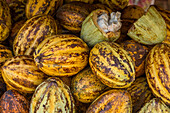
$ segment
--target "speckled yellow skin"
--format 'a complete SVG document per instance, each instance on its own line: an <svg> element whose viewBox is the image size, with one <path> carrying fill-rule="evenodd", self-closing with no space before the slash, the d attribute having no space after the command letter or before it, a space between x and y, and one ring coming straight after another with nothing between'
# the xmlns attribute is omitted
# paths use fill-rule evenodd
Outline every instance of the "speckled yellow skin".
<svg viewBox="0 0 170 113"><path fill-rule="evenodd" d="M2 67L1 73L2 71L2 76L5 82L9 87L9 89L13 89L18 91L22 93L32 93L34 92L36 87L42 82L46 79L46 75L37 68L39 67L36 67L33 57L29 56L15 56L17 57L13 57L7 61L6 61Z"/></svg>
<svg viewBox="0 0 170 113"><path fill-rule="evenodd" d="M99 0L99 2L102 2L100 3L105 4L109 6L112 10L116 11L124 9L128 4L129 2L129 0Z"/></svg>
<svg viewBox="0 0 170 113"><path fill-rule="evenodd" d="M146 75L149 86L150 87L152 91L155 96L161 98L166 104L170 105L170 67L170 46L169 46L166 44L158 44L152 48L149 53L146 59L146 63L145 70Z"/></svg>
<svg viewBox="0 0 170 113"><path fill-rule="evenodd" d="M99 97L94 100L87 110L86 113L132 113L132 104L131 97L129 93L123 90L119 90L113 89L111 90L110 90L106 92L105 92L99 96Z"/></svg>
<svg viewBox="0 0 170 113"><path fill-rule="evenodd" d="M88 61L89 49L87 45L83 40L78 37L74 35L68 34L62 34L58 35L55 35L47 38L41 43L39 45L36 50L34 54L34 58L35 62L39 69L43 71L45 73L52 76L71 76L76 74L80 71L87 65Z"/></svg>
<svg viewBox="0 0 170 113"><path fill-rule="evenodd" d="M157 98L153 98L153 99L149 101L149 102L144 105L138 113L170 113L170 108L167 106L166 106L164 102Z"/></svg>
<svg viewBox="0 0 170 113"><path fill-rule="evenodd" d="M90 68L91 67L87 67L87 68L83 70L73 77L71 86L72 87L71 89L73 94L78 101L85 103L89 103L91 102L101 94L107 86L100 82L100 81L97 77L97 76L93 74Z"/></svg>
<svg viewBox="0 0 170 113"><path fill-rule="evenodd" d="M69 87L60 80L59 78L55 77L50 77L39 85L36 89L33 95L31 100L30 105L29 113L63 113L75 113L75 104L74 100L72 96L72 94Z"/></svg>
<svg viewBox="0 0 170 113"><path fill-rule="evenodd" d="M13 45L13 51L15 56L20 55L33 55L34 52L37 47L47 36L51 36L57 34L58 30L56 20L52 17L49 15L37 15L26 21L24 25L21 28L17 34L14 40Z"/></svg>
<svg viewBox="0 0 170 113"><path fill-rule="evenodd" d="M132 99L133 113L137 113L146 102L150 101L150 100L153 96L151 90L148 85L146 78L147 77L140 77L136 79L132 85L128 88L127 89L127 90L131 96Z"/></svg>
<svg viewBox="0 0 170 113"><path fill-rule="evenodd" d="M130 54L126 51L119 45L113 42L108 42L104 41L104 42L97 43L91 50L90 52L89 63L93 73L97 76L102 83L110 87L115 88L126 88L130 86L134 81L135 80L135 76L134 63L131 57L127 54Z"/></svg>
<svg viewBox="0 0 170 113"><path fill-rule="evenodd" d="M63 0L28 0L26 4L26 10L25 8L26 14L26 16L28 19L36 15L43 14L54 16L54 15L56 12L58 8L59 7L63 4Z"/></svg>
<svg viewBox="0 0 170 113"><path fill-rule="evenodd" d="M1 30L0 35L0 41L3 41L9 36L11 28L12 23L11 22L11 18L10 9L6 1L7 0L0 0L0 12L1 10L0 15L0 22L1 20L0 25L0 32Z"/></svg>

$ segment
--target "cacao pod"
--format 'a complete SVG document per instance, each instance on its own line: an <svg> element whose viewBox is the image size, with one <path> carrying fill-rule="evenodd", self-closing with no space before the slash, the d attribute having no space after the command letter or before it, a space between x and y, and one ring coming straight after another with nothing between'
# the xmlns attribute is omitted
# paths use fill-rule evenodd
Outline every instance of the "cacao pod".
<svg viewBox="0 0 170 113"><path fill-rule="evenodd" d="M5 62L3 66L2 67L2 76L6 84L12 89L14 89L22 93L33 93L36 87L42 82L46 79L46 75L37 68L39 67L36 67L34 60L32 56L26 56L22 55L24 56L16 56L12 58Z"/></svg>
<svg viewBox="0 0 170 113"><path fill-rule="evenodd" d="M48 75L55 76L71 76L76 74L80 71L87 65L88 61L89 48L88 47L86 43L78 37L74 35L68 34L61 34L59 35L55 35L47 38L41 43L40 43L35 52L34 57L35 62L39 69L41 70Z"/></svg>
<svg viewBox="0 0 170 113"><path fill-rule="evenodd" d="M104 41L104 42L97 43L92 49L90 52L89 63L93 73L97 76L102 83L110 87L115 88L126 88L128 87L134 82L135 78L135 74L134 63L128 52L124 50L121 46L113 42L108 42Z"/></svg>
<svg viewBox="0 0 170 113"><path fill-rule="evenodd" d="M35 16L25 22L25 23L22 27L17 34L17 35L14 40L13 45L13 51L15 56L20 55L33 55L33 53L39 44L41 42L48 36L54 35L57 34L57 25L55 19L48 15L37 15L39 16Z"/></svg>
<svg viewBox="0 0 170 113"><path fill-rule="evenodd" d="M149 86L150 87L152 91L155 96L161 98L166 104L170 105L170 71L169 73L170 67L170 46L169 46L166 44L157 44L151 49L146 59L145 72Z"/></svg>
<svg viewBox="0 0 170 113"><path fill-rule="evenodd" d="M22 95L16 91L14 90L9 90L5 92L0 99L0 112L3 113L29 113L29 101Z"/></svg>
<svg viewBox="0 0 170 113"><path fill-rule="evenodd" d="M80 72L75 76L73 78L71 84L72 82L71 87L72 93L75 97L75 99L83 103L89 103L91 102L101 94L106 87L105 85L101 83L99 79L93 74L90 68L91 67L88 67L86 68Z"/></svg>
<svg viewBox="0 0 170 113"><path fill-rule="evenodd" d="M59 79L60 78L54 77L50 77L39 85L36 89L33 95L31 100L30 105L29 113L42 113L44 112L49 113L75 113L75 103L71 93L70 88Z"/></svg>
<svg viewBox="0 0 170 113"><path fill-rule="evenodd" d="M105 92L99 96L99 97L94 100L87 110L86 113L132 113L132 103L130 94L126 91L122 90L111 89L113 90L110 90L106 92Z"/></svg>
<svg viewBox="0 0 170 113"><path fill-rule="evenodd" d="M0 17L0 22L1 20L0 25L0 32L1 30L0 35L0 41L3 41L9 36L11 28L12 23L11 22L11 18L9 5L7 4L6 0L0 0L0 12L1 10Z"/></svg>
<svg viewBox="0 0 170 113"><path fill-rule="evenodd" d="M66 4L67 3L74 2L75 1L87 3L91 4L96 0L64 0Z"/></svg>
<svg viewBox="0 0 170 113"><path fill-rule="evenodd" d="M42 14L49 15L54 16L54 15L58 8L59 7L63 4L63 0L28 0L26 6L26 16L28 19L36 15L44 15Z"/></svg>
<svg viewBox="0 0 170 113"><path fill-rule="evenodd" d="M156 98L154 98L151 100L143 106L139 112L140 113L170 113L170 108L164 104L165 103L160 100L161 99Z"/></svg>

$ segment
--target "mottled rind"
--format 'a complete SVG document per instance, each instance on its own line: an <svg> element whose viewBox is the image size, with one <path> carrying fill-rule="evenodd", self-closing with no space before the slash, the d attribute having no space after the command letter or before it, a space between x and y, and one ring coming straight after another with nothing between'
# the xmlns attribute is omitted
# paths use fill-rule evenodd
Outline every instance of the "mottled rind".
<svg viewBox="0 0 170 113"><path fill-rule="evenodd" d="M1 30L0 35L0 41L3 41L9 36L11 28L11 23L12 25L11 20L10 9L6 1L7 0L0 0L0 12L1 10L0 15L0 32Z"/></svg>
<svg viewBox="0 0 170 113"><path fill-rule="evenodd" d="M138 113L170 113L170 108L166 105L165 104L165 103L158 98L153 98L153 99L149 101L149 102L144 105Z"/></svg>
<svg viewBox="0 0 170 113"><path fill-rule="evenodd" d="M145 73L146 75L149 86L150 87L152 91L155 96L161 98L166 104L170 105L170 47L166 44L158 44L152 48L149 53L146 59Z"/></svg>
<svg viewBox="0 0 170 113"><path fill-rule="evenodd" d="M145 15L144 15L140 18L134 23L133 24L133 25L128 31L127 35L133 39L134 40L140 43L147 45L152 45L160 43L166 38L167 32L166 24L164 20L160 14L156 9L154 6L151 6L148 10Z"/></svg>
<svg viewBox="0 0 170 113"><path fill-rule="evenodd" d="M14 40L13 45L13 51L15 56L20 55L33 55L33 53L39 44L48 36L54 35L57 34L57 26L56 22L54 18L48 15L37 15L39 16L35 16L25 22L25 23L22 27L17 34L17 35Z"/></svg>
<svg viewBox="0 0 170 113"><path fill-rule="evenodd" d="M145 72L145 67L144 69L145 65L145 61L146 57L149 52L149 50L147 46L141 44L136 42L133 40L128 40L122 43L121 44L121 45L125 50L129 52L129 53L132 58L132 59L135 63L135 69L136 75L134 76L138 77L144 74Z"/></svg>
<svg viewBox="0 0 170 113"><path fill-rule="evenodd" d="M47 38L41 43L40 43L35 52L34 57L35 62L39 69L43 71L45 73L52 76L71 76L76 74L80 71L87 65L88 61L89 49L87 45L83 40L78 37L74 35L68 34L61 34L59 35L55 35Z"/></svg>
<svg viewBox="0 0 170 113"><path fill-rule="evenodd" d="M14 89L22 93L33 93L36 87L42 82L46 79L46 75L37 68L39 67L36 67L33 57L29 56L15 56L17 57L13 57L7 61L6 61L2 67L1 73L2 71L2 76L5 82L10 88L10 89Z"/></svg>
<svg viewBox="0 0 170 113"><path fill-rule="evenodd" d="M101 4L106 4L107 5L114 11L122 10L123 9L128 5L129 1L130 0L99 0L99 2L103 3Z"/></svg>
<svg viewBox="0 0 170 113"><path fill-rule="evenodd" d="M92 103L87 110L86 113L132 113L132 104L131 97L129 93L123 90L119 90L113 89L114 90L110 90L102 94L92 102Z"/></svg>
<svg viewBox="0 0 170 113"><path fill-rule="evenodd" d="M128 88L127 89L127 90L131 96L132 99L133 113L137 113L146 102L150 101L153 96L151 90L148 85L147 81L145 77L140 77L136 79L132 85Z"/></svg>
<svg viewBox="0 0 170 113"><path fill-rule="evenodd" d="M74 100L72 96L72 94L69 87L60 80L59 78L55 77L50 77L39 85L36 89L33 95L31 100L30 105L29 113L46 113L44 112L53 113L75 113L75 104Z"/></svg>
<svg viewBox="0 0 170 113"><path fill-rule="evenodd" d="M64 0L65 3L68 3L76 1L87 3L91 4L96 0Z"/></svg>
<svg viewBox="0 0 170 113"><path fill-rule="evenodd" d="M102 83L110 87L115 88L126 88L128 87L134 82L135 78L134 62L133 62L132 58L128 55L129 53L122 48L121 47L121 46L113 42L108 42L104 41L104 42L97 43L92 49L90 52L89 63L93 73L102 81Z"/></svg>
<svg viewBox="0 0 170 113"><path fill-rule="evenodd" d="M59 6L60 7L62 4L63 6L63 0L28 0L27 2L25 12L26 10L26 16L28 19L36 15L37 15L41 14L40 15L44 14L54 16L54 15L56 12Z"/></svg>
<svg viewBox="0 0 170 113"><path fill-rule="evenodd" d="M106 10L101 9L97 9L97 10L92 11L86 18L83 22L82 26L81 31L80 37L87 43L89 47L93 47L96 44L103 41L116 41L120 36L120 30L118 30L115 32L111 32L111 31L106 33L103 29L99 26L97 21L99 16L104 13L107 13L105 14L109 15L109 12Z"/></svg>
<svg viewBox="0 0 170 113"><path fill-rule="evenodd" d="M16 91L14 90L9 90L5 92L0 99L0 113L29 113L29 101L22 95Z"/></svg>
<svg viewBox="0 0 170 113"><path fill-rule="evenodd" d="M75 99L83 103L89 103L91 102L101 94L107 86L106 86L100 82L100 81L97 77L97 76L93 74L90 68L91 67L87 67L87 68L83 70L73 77L71 84L72 95L73 94L75 98Z"/></svg>
<svg viewBox="0 0 170 113"><path fill-rule="evenodd" d="M58 18L60 25L61 23L61 26L70 31L75 33L79 33L81 30L82 23L88 15L89 13L87 8L80 5L79 6L76 2L74 3L65 4L58 9L56 15L57 20Z"/></svg>
<svg viewBox="0 0 170 113"><path fill-rule="evenodd" d="M0 44L0 68L4 63L4 62L13 57L12 50L11 50L6 46Z"/></svg>

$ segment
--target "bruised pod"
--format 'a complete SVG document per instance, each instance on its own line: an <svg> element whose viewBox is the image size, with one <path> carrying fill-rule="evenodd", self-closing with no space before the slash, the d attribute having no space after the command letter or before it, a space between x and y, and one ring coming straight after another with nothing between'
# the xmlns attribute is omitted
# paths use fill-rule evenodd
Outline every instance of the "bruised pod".
<svg viewBox="0 0 170 113"><path fill-rule="evenodd" d="M90 52L89 63L93 73L96 74L100 81L101 79L102 83L110 87L115 88L126 88L130 86L134 81L135 80L135 76L134 63L131 57L129 56L127 51L126 51L117 44L113 42L100 42L95 45Z"/></svg>
<svg viewBox="0 0 170 113"><path fill-rule="evenodd" d="M49 36L57 34L57 30L58 30L56 22L54 18L48 15L37 15L39 16L35 16L25 22L25 23L22 27L17 34L17 35L14 40L13 45L13 49L14 55L33 55L33 53L39 44L40 43L48 36Z"/></svg>
<svg viewBox="0 0 170 113"><path fill-rule="evenodd" d="M46 39L41 43L40 43L35 52L34 57L35 62L39 69L43 71L45 73L52 76L71 76L78 73L80 71L87 65L88 61L89 48L88 47L86 43L78 37L74 35L68 34L59 34L61 35L56 35L49 37Z"/></svg>
<svg viewBox="0 0 170 113"><path fill-rule="evenodd" d="M170 46L166 44L158 44L152 48L149 53L146 59L146 64L145 71L147 79L149 86L150 87L152 91L155 96L161 98L166 104L170 105Z"/></svg>
<svg viewBox="0 0 170 113"><path fill-rule="evenodd" d="M9 90L5 92L0 99L0 113L28 113L29 111L29 101L22 95L16 91L14 90Z"/></svg>
<svg viewBox="0 0 170 113"><path fill-rule="evenodd" d="M2 76L5 82L9 88L10 89L14 89L22 93L33 93L36 87L42 82L46 79L46 75L37 68L39 67L36 67L34 60L32 56L17 56L15 57L14 57L5 62L3 66L2 67Z"/></svg>
<svg viewBox="0 0 170 113"><path fill-rule="evenodd" d="M132 104L131 97L127 91L121 90L111 89L113 90L110 90L106 92L105 92L99 96L99 97L94 100L87 110L86 113L132 113Z"/></svg>
<svg viewBox="0 0 170 113"><path fill-rule="evenodd" d="M30 108L29 113L41 113L45 112L52 113L57 113L61 112L62 113L75 113L75 105L74 100L72 96L71 92L68 86L62 82L59 78L55 77L50 77L38 86L35 91L32 97L30 104Z"/></svg>

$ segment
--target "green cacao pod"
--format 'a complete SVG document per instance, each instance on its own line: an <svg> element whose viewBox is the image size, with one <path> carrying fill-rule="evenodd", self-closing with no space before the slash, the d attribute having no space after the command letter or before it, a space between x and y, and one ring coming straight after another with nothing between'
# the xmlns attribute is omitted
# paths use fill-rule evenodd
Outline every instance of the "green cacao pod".
<svg viewBox="0 0 170 113"><path fill-rule="evenodd" d="M82 23L86 17L87 17L89 13L87 8L82 5L82 2L80 6L79 4L81 3L77 4L76 2L73 3L65 4L58 9L56 14L56 18L60 21L59 22L61 25L63 27L74 33L79 33L81 30ZM86 7L86 4L85 5Z"/></svg>
<svg viewBox="0 0 170 113"><path fill-rule="evenodd" d="M11 22L11 18L9 5L7 4L6 0L0 0L0 12L1 10L0 17L0 22L1 20L0 25L0 32L1 30L0 37L0 41L3 41L9 36L11 28L12 23Z"/></svg>
<svg viewBox="0 0 170 113"><path fill-rule="evenodd" d="M13 45L13 51L15 56L20 55L33 55L33 53L39 44L41 42L48 36L54 35L57 34L57 25L55 19L48 15L37 15L39 16L35 16L25 22L25 23L22 27L17 34L17 35L14 40Z"/></svg>
<svg viewBox="0 0 170 113"><path fill-rule="evenodd" d="M32 93L34 92L36 87L46 79L46 75L37 68L39 67L36 67L34 60L32 56L27 56L21 55L23 56L16 56L12 58L5 62L3 66L2 67L2 76L5 82L10 88L10 89L14 89L22 93Z"/></svg>
<svg viewBox="0 0 170 113"><path fill-rule="evenodd" d="M99 0L99 3L100 1L103 5L104 4L108 5L111 9L115 11L124 9L128 4L129 2L129 0Z"/></svg>
<svg viewBox="0 0 170 113"><path fill-rule="evenodd" d="M153 99L149 101L149 102L144 105L138 113L170 113L170 108L169 107L165 105L165 103L161 101L161 100L157 98L153 98Z"/></svg>
<svg viewBox="0 0 170 113"><path fill-rule="evenodd" d="M72 96L72 94L69 87L60 80L59 78L55 77L50 77L39 85L36 89L32 97L30 104L30 108L29 113L40 113L44 112L49 113L60 113L58 112L65 113L75 113L75 104L74 100Z"/></svg>
<svg viewBox="0 0 170 113"><path fill-rule="evenodd" d="M128 88L127 89L127 90L131 96L132 99L133 113L137 113L145 103L150 101L153 96L151 90L148 85L147 81L145 77L140 77L136 79L132 85Z"/></svg>
<svg viewBox="0 0 170 113"><path fill-rule="evenodd" d="M11 49L6 46L0 44L0 68L4 63L4 62L13 57L12 50L9 50Z"/></svg>
<svg viewBox="0 0 170 113"><path fill-rule="evenodd" d="M140 43L148 45L152 45L160 43L165 40L167 33L166 24L164 20L160 14L156 9L154 6L151 6L148 10L145 15L144 15L140 18L134 23L133 24L133 25L128 31L127 35L131 37L134 40Z"/></svg>
<svg viewBox="0 0 170 113"><path fill-rule="evenodd" d="M36 15L40 15L38 14L42 15L42 14L54 16L54 15L58 8L59 7L63 4L63 0L28 0L26 6L26 16L28 19Z"/></svg>
<svg viewBox="0 0 170 113"><path fill-rule="evenodd" d="M121 44L121 45L125 50L129 52L129 53L132 58L132 59L135 63L135 70L136 74L135 76L137 77L142 76L145 72L145 61L146 57L149 52L149 48L146 46L136 42L133 40L128 40L122 43Z"/></svg>
<svg viewBox="0 0 170 113"><path fill-rule="evenodd" d="M146 64L145 71L147 79L149 86L150 87L152 91L155 96L161 98L166 104L170 105L170 46L166 44L158 44L152 48L149 53L146 59Z"/></svg>
<svg viewBox="0 0 170 113"><path fill-rule="evenodd" d="M29 113L29 101L22 95L21 94L14 90L9 90L5 92L0 99L0 109L1 113Z"/></svg>
<svg viewBox="0 0 170 113"><path fill-rule="evenodd" d="M74 35L68 34L61 34L59 35L55 35L47 38L43 41L40 43L35 52L34 57L35 62L39 69L43 71L45 73L52 76L71 76L76 74L80 71L87 65L88 61L89 49L87 45L83 40L78 37Z"/></svg>
<svg viewBox="0 0 170 113"><path fill-rule="evenodd" d="M83 22L82 26L81 31L80 37L88 44L88 46L92 47L96 44L103 41L116 41L120 36L120 30L121 26L120 17L118 16L118 12L111 16L114 17L109 20L109 15L110 15L108 11L106 10L101 9L97 9L97 10L92 11L86 18ZM116 21L115 24L109 21ZM105 19L106 18L108 19ZM117 20L114 20L115 19Z"/></svg>
<svg viewBox="0 0 170 113"><path fill-rule="evenodd" d="M92 49L90 52L89 63L93 73L102 81L102 83L110 87L115 88L126 88L128 87L134 82L135 78L135 74L134 63L128 52L124 50L121 46L113 42L108 42L104 41L104 42L97 43Z"/></svg>
<svg viewBox="0 0 170 113"><path fill-rule="evenodd" d="M11 16L11 17L13 23L24 20L26 21L25 8L26 6L27 5L22 2L17 0L16 1L12 0L14 1L9 4L9 5Z"/></svg>
<svg viewBox="0 0 170 113"><path fill-rule="evenodd" d="M126 91L122 90L118 90L114 89L112 90L108 90L110 91L105 92L99 96L99 97L94 100L87 110L86 113L132 113L132 103L130 94Z"/></svg>
<svg viewBox="0 0 170 113"><path fill-rule="evenodd" d="M87 68L78 73L77 75L73 77L71 86L72 88L71 87L72 92L75 97L75 99L83 103L89 103L91 102L96 98L103 92L106 87L105 85L101 83L99 79L98 79L96 75L93 74L90 68L91 67L87 67Z"/></svg>

